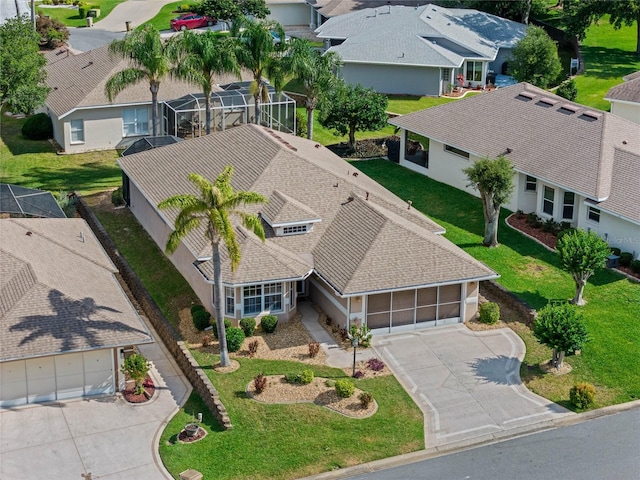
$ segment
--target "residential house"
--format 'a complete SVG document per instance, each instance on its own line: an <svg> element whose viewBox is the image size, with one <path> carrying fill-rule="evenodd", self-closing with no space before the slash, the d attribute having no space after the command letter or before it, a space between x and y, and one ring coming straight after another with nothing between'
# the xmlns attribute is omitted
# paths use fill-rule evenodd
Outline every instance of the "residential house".
<svg viewBox="0 0 640 480"><path fill-rule="evenodd" d="M391 119L390 123L400 128L400 164L439 181L476 195L462 170L481 158L503 155L511 160L517 173L514 178L515 190L505 208L515 211L534 212L544 219L567 222L576 227L596 232L613 246L640 255L640 125L612 114L583 106L526 83L520 84ZM407 132L412 132L429 138L428 161L423 166L412 162L406 152Z"/></svg>
<svg viewBox="0 0 640 480"><path fill-rule="evenodd" d="M315 30L319 38L325 39L329 50L338 53L344 63L339 74L350 84L360 84L382 93L438 96L449 92L454 85L458 85L458 77L466 87L484 87L494 75L501 73L516 43L525 36L527 26L483 12L467 9L449 9L430 4L418 7L386 6L361 10L331 18Z"/></svg>
<svg viewBox="0 0 640 480"><path fill-rule="evenodd" d="M312 14L310 27L314 28L324 23L331 18L368 8L388 7L388 5L414 7L423 5L426 3L415 0L307 0L306 3L312 7Z"/></svg>
<svg viewBox="0 0 640 480"><path fill-rule="evenodd" d="M410 199L399 199L357 169L315 142L255 125L246 125L187 141L120 158L119 163L123 170L127 205L162 250L173 228L176 211L157 210L158 203L171 195L197 192L186 176L194 171L213 181L228 164L234 167L232 185L236 189L261 193L268 199L268 204L247 206L247 210L260 215L266 234L265 243L239 226L236 231L242 259L237 269L232 273L226 250L222 249L222 273L225 295L223 301L226 317L236 320L273 314L285 321L295 314L299 297L310 297L340 326L364 322L377 333L463 322L477 313L479 281L498 277L496 273L464 252L443 237L444 229L411 207ZM213 312L213 274L211 246L201 230L188 235L170 259L192 287L205 306Z"/></svg>
<svg viewBox="0 0 640 480"><path fill-rule="evenodd" d="M136 345L153 342L151 336L116 279L117 270L84 220L63 218L39 219L0 219L0 406L5 407L113 393L124 388L124 378L120 371L125 356Z"/></svg>
<svg viewBox="0 0 640 480"><path fill-rule="evenodd" d="M266 0L266 5L270 12L267 18L278 22L284 27L310 25L314 16L314 9L304 0Z"/></svg>
<svg viewBox="0 0 640 480"><path fill-rule="evenodd" d="M639 71L623 77L624 83L611 88L605 97L611 104L611 113L615 114L639 124L640 124L640 71Z"/></svg>

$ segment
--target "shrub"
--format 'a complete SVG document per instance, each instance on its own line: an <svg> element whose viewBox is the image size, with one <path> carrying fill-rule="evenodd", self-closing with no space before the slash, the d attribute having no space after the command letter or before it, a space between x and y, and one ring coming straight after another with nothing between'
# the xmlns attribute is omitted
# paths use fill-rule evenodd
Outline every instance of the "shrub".
<svg viewBox="0 0 640 480"><path fill-rule="evenodd" d="M540 228L542 225L541 219L539 218L535 212L530 212L532 213L527 214L527 220L526 220L529 225L534 228Z"/></svg>
<svg viewBox="0 0 640 480"><path fill-rule="evenodd" d="M299 383L299 374L297 373L290 373L292 372L284 374L284 378L285 382L293 384L294 383Z"/></svg>
<svg viewBox="0 0 640 480"><path fill-rule="evenodd" d="M335 384L335 389L338 396L342 398L349 398L354 394L355 388L354 384L350 380L346 379L338 379Z"/></svg>
<svg viewBox="0 0 640 480"><path fill-rule="evenodd" d="M613 255L620 256L622 250L616 247L612 247L611 250L611 252Z"/></svg>
<svg viewBox="0 0 640 480"><path fill-rule="evenodd" d="M213 336L208 334L202 336L202 343L203 347L207 347L213 344Z"/></svg>
<svg viewBox="0 0 640 480"><path fill-rule="evenodd" d="M87 13L89 9L89 8L86 4L80 3L78 6L78 13L81 19L82 18L86 18Z"/></svg>
<svg viewBox="0 0 640 480"><path fill-rule="evenodd" d="M331 326L332 324L332 318L328 316L325 318L325 322L327 326Z"/></svg>
<svg viewBox="0 0 640 480"><path fill-rule="evenodd" d="M136 394L140 394L144 392L144 388L143 384L150 369L151 365L143 355L135 353L126 358L121 369L122 373L126 374L130 378L135 381L135 390Z"/></svg>
<svg viewBox="0 0 640 480"><path fill-rule="evenodd" d="M237 327L231 327L226 329L227 348L229 352L235 352L239 351L245 338L245 335L242 329Z"/></svg>
<svg viewBox="0 0 640 480"><path fill-rule="evenodd" d="M380 359L376 358L372 358L368 360L366 364L368 368L374 371L381 371L383 370L385 366L383 362Z"/></svg>
<svg viewBox="0 0 640 480"><path fill-rule="evenodd" d="M248 345L248 349L250 358L254 357L258 350L259 344L258 340L252 340Z"/></svg>
<svg viewBox="0 0 640 480"><path fill-rule="evenodd" d="M575 101L577 97L578 93L575 82L572 78L571 80L566 81L559 86L556 91L556 95L562 97L571 101Z"/></svg>
<svg viewBox="0 0 640 480"><path fill-rule="evenodd" d="M264 375L263 373L260 373L254 377L254 388L257 394L259 394L263 392L266 388L267 384L267 379Z"/></svg>
<svg viewBox="0 0 640 480"><path fill-rule="evenodd" d="M256 322L254 318L242 318L239 323L240 327L243 331L246 337L252 337L256 327Z"/></svg>
<svg viewBox="0 0 640 480"><path fill-rule="evenodd" d="M302 137L306 137L308 132L308 126L307 115L297 112L296 115L296 136Z"/></svg>
<svg viewBox="0 0 640 480"><path fill-rule="evenodd" d="M314 373L313 371L309 369L305 369L299 376L299 382L303 384L309 384L313 381L314 377Z"/></svg>
<svg viewBox="0 0 640 480"><path fill-rule="evenodd" d="M479 311L479 318L482 323L489 324L494 324L498 322L500 318L500 309L498 304L493 302L486 302L480 306Z"/></svg>
<svg viewBox="0 0 640 480"><path fill-rule="evenodd" d="M354 373L353 378L358 379L362 378L366 375L361 371L359 370Z"/></svg>
<svg viewBox="0 0 640 480"><path fill-rule="evenodd" d="M309 352L310 357L312 358L316 357L319 352L320 348L320 346L319 342L309 342L308 346Z"/></svg>
<svg viewBox="0 0 640 480"><path fill-rule="evenodd" d="M277 326L278 320L276 316L272 315L267 315L261 319L261 326L264 332L269 334L274 332Z"/></svg>
<svg viewBox="0 0 640 480"><path fill-rule="evenodd" d="M201 305L196 304L191 307L191 314L194 325L198 330L203 330L209 326L211 317L210 313Z"/></svg>
<svg viewBox="0 0 640 480"><path fill-rule="evenodd" d="M225 330L228 330L230 327L231 329L232 324L230 320L225 318L224 320L224 324ZM213 327L213 332L216 339L218 339L218 335L217 324L218 323L214 322Z"/></svg>
<svg viewBox="0 0 640 480"><path fill-rule="evenodd" d="M119 187L113 191L112 192L111 197L111 201L114 206L120 206L125 204L122 191L122 187Z"/></svg>
<svg viewBox="0 0 640 480"><path fill-rule="evenodd" d="M349 334L351 338L358 338L358 345L364 348L370 347L371 341L372 336L370 328L364 325L358 327L356 324L352 324L349 330Z"/></svg>
<svg viewBox="0 0 640 480"><path fill-rule="evenodd" d="M325 385L330 388L331 388L335 387L336 381L332 379L328 379L325 381Z"/></svg>
<svg viewBox="0 0 640 480"><path fill-rule="evenodd" d="M372 402L373 401L373 397L371 393L367 392L363 392L357 397L360 401L361 406L363 409L367 409Z"/></svg>
<svg viewBox="0 0 640 480"><path fill-rule="evenodd" d="M348 338L348 331L344 328L341 327L339 330L339 334L342 341L346 341Z"/></svg>
<svg viewBox="0 0 640 480"><path fill-rule="evenodd" d="M627 267L631 266L630 265L633 260L633 254L629 252L621 252L619 262L620 266Z"/></svg>
<svg viewBox="0 0 640 480"><path fill-rule="evenodd" d="M570 401L576 408L581 409L585 409L592 405L594 401L596 391L594 386L589 383L584 382L574 385L570 390Z"/></svg>
<svg viewBox="0 0 640 480"><path fill-rule="evenodd" d="M633 260L630 265L632 272L636 273L640 273L640 260Z"/></svg>
<svg viewBox="0 0 640 480"><path fill-rule="evenodd" d="M53 137L53 129L50 117L44 113L38 113L28 118L23 125L22 130L22 135L26 138L32 140L45 140Z"/></svg>
<svg viewBox="0 0 640 480"><path fill-rule="evenodd" d="M551 217L544 222L542 229L544 232L551 233L555 235L559 232L560 228L560 224L552 219Z"/></svg>
<svg viewBox="0 0 640 480"><path fill-rule="evenodd" d="M562 221L559 225L559 229L558 234L562 232L566 231L572 228L571 223L566 221Z"/></svg>

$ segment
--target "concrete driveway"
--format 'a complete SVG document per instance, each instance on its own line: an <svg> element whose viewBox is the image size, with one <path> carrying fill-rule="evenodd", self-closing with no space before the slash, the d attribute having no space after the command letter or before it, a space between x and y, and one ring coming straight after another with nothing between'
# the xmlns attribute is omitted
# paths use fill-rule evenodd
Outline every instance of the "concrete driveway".
<svg viewBox="0 0 640 480"><path fill-rule="evenodd" d="M519 369L525 353L525 344L511 329L500 329L481 332L470 331L463 324L417 332L401 333L374 337L373 344L375 350L388 365L425 414L425 440L427 448L447 446L463 446L528 431L549 420L573 413L550 401L532 393L520 382Z"/></svg>
<svg viewBox="0 0 640 480"><path fill-rule="evenodd" d="M154 480L172 478L165 469L159 457L157 447L160 436L166 423L184 402L192 389L162 345L156 343L138 348L153 363L152 376L157 387L156 393L150 402L137 406L129 404L119 396L107 396L6 409L0 409L0 478L25 480L98 478L109 480L125 479Z"/></svg>

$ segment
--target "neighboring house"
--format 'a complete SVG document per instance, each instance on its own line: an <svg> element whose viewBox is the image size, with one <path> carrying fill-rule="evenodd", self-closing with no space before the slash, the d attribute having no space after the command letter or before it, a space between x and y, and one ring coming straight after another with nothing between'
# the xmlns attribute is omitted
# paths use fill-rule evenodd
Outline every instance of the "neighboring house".
<svg viewBox="0 0 640 480"><path fill-rule="evenodd" d="M308 5L312 7L312 15L310 26L313 28L322 24L330 18L369 8L387 7L389 5L414 7L424 5L425 1L411 0L307 0Z"/></svg>
<svg viewBox="0 0 640 480"><path fill-rule="evenodd" d="M512 49L519 40L525 36L527 26L480 11L465 9L449 9L429 4L420 7L386 6L375 9L366 9L332 18L316 29L318 37L324 39L330 50L339 54L343 62L339 74L349 83L371 87L381 93L437 96L448 92L457 82L458 75L462 76L465 86L482 87L487 84L487 77L491 72L500 73L511 55Z"/></svg>
<svg viewBox="0 0 640 480"><path fill-rule="evenodd" d="M309 25L312 24L315 17L315 10L304 0L266 0L266 5L270 12L267 19L278 21L283 27Z"/></svg>
<svg viewBox="0 0 640 480"><path fill-rule="evenodd" d="M611 88L605 97L611 104L611 113L615 114L639 124L640 124L640 71L639 71L623 77L624 83Z"/></svg>
<svg viewBox="0 0 640 480"><path fill-rule="evenodd" d="M494 158L502 154L512 161L516 171L514 192L506 207L514 211L534 212L545 220L551 219L596 232L613 246L640 255L640 126L623 118L577 104L526 83L520 84L391 119L390 123L400 128L400 164L439 181L476 195L462 170L483 157ZM412 163L406 153L407 131L429 138L428 162L423 166Z"/></svg>
<svg viewBox="0 0 640 480"><path fill-rule="evenodd" d="M152 338L116 278L117 270L83 219L0 219L0 400L0 406L5 407L113 393L124 388L124 379L120 371L125 353L138 344L151 343Z"/></svg>
<svg viewBox="0 0 640 480"><path fill-rule="evenodd" d="M267 239L264 243L241 227L236 228L242 259L236 271L232 274L226 250L222 249L222 273L225 290L225 316L236 319L274 314L284 321L295 314L299 297L310 296L339 326L364 322L377 333L463 322L477 313L479 282L499 276L444 238L444 229L322 146L314 142L254 125L245 125L207 136L120 158L119 163L123 170L127 204L143 227L163 250L173 227L176 211L159 211L156 206L170 195L197 192L186 176L194 171L213 181L227 164L234 167L233 188L261 193L269 200L267 204L247 207L248 211L261 215ZM213 312L213 273L210 244L201 230L188 236L170 258L207 308Z"/></svg>

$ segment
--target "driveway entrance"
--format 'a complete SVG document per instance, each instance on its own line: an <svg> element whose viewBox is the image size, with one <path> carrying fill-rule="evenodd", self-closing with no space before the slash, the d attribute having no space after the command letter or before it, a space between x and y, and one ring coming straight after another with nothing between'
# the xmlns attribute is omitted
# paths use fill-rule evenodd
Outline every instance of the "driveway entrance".
<svg viewBox="0 0 640 480"><path fill-rule="evenodd" d="M573 414L564 408L529 391L521 382L519 374L520 365L525 353L524 342L511 330L506 328L481 332L470 331L465 325L454 325L425 331L377 336L373 340L374 349L391 369L425 414L425 441L427 449L451 444L471 444L529 430L534 426L557 417Z"/></svg>

